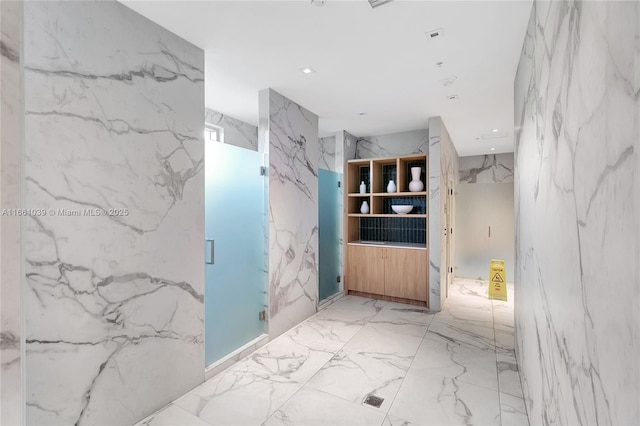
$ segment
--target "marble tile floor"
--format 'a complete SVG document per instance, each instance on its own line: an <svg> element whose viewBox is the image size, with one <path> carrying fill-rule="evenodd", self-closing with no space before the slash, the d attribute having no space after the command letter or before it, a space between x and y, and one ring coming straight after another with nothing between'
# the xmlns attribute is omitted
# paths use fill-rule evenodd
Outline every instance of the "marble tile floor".
<svg viewBox="0 0 640 426"><path fill-rule="evenodd" d="M491 425L528 426L528 421L514 352L513 321L513 287L509 287L509 302L487 300L487 282L457 279L451 287L443 311L435 314L414 306L350 296L343 297L306 321L139 423L152 426L223 425L245 426L256 425L345 425L394 425ZM384 399L379 408L362 403L369 393Z"/></svg>

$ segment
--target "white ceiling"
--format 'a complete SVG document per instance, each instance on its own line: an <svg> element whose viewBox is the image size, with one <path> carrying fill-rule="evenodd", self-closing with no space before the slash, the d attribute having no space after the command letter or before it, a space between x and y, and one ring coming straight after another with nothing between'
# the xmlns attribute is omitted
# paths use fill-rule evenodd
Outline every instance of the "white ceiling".
<svg viewBox="0 0 640 426"><path fill-rule="evenodd" d="M343 129L357 136L376 135L425 128L429 117L441 115L461 156L489 153L492 146L496 153L513 151L513 83L531 8L531 1L394 1L372 10L366 0L348 1L328 0L319 8L307 0L289 1L237 1L122 1L128 6L206 51L205 103L207 107L256 125L258 116L258 91L270 87L319 115L321 133L325 135ZM491 134L494 128L508 135L500 139L477 140L483 134ZM443 37L431 40L425 36L426 31L443 28ZM444 87L440 81L452 74L458 77L452 86ZM299 71L306 66L317 71L307 76ZM458 94L456 101L447 100L446 95Z"/></svg>

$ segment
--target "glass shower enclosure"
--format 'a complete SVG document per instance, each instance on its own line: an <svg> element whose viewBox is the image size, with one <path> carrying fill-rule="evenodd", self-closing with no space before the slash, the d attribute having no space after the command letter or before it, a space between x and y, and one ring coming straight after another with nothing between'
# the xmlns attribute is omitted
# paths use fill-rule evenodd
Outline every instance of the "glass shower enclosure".
<svg viewBox="0 0 640 426"><path fill-rule="evenodd" d="M205 146L205 363L209 366L265 333L265 321L267 272L265 266L266 253L264 248L265 228L265 176L260 175L264 157L258 152L214 141L206 141Z"/></svg>

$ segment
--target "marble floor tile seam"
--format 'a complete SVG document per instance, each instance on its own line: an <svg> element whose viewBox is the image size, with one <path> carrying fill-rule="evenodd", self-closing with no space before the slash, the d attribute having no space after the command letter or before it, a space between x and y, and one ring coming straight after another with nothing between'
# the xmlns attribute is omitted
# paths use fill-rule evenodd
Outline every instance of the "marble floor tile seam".
<svg viewBox="0 0 640 426"><path fill-rule="evenodd" d="M495 347L493 350L493 354L496 360L496 374L495 372L497 388L495 388L477 383L464 378L450 377L442 375L443 378L448 378L462 383L479 387L486 389L488 391L496 392L500 392L499 387L500 380L499 379L499 371L497 361L497 354L495 354ZM425 370L429 370L432 368L419 367L413 364L416 358L415 355L411 364L407 371L407 375L405 375L405 379L410 371ZM463 342L458 343L472 350L477 350L472 346L468 345ZM426 339L426 333L422 343L430 343Z"/></svg>
<svg viewBox="0 0 640 426"><path fill-rule="evenodd" d="M338 395L330 393L318 388L311 383L312 379L328 364L330 363L333 357L320 367L321 368L312 375L305 381L300 383L301 386L281 404L277 408L273 410L273 414L280 410L302 390L305 386L309 386L315 390L342 400L351 404L355 404L351 401ZM263 423L263 424L267 422L271 416L269 416ZM350 339L345 343L345 344L355 337L355 335ZM341 351L344 351L344 349L340 349L336 354Z"/></svg>
<svg viewBox="0 0 640 426"><path fill-rule="evenodd" d="M397 397L405 382L406 378L414 363L418 352L422 343L423 343L429 327L433 321L434 316L430 322L422 338L421 343L416 350L414 354L410 364L406 371L406 373L401 382L396 393L393 398L387 410L385 418L388 416L396 401Z"/></svg>
<svg viewBox="0 0 640 426"><path fill-rule="evenodd" d="M447 320L435 320L430 323L427 332L433 333L442 337L442 338L449 339L456 342L458 344L473 348L478 348L474 344L445 335L434 329L431 327L441 323L447 324ZM490 339L479 334L475 333L471 331L465 330L465 334L469 335L470 334L484 343L483 344L489 348L486 349L495 351L496 347L495 338ZM483 342L486 340L491 340L489 341Z"/></svg>
<svg viewBox="0 0 640 426"><path fill-rule="evenodd" d="M310 386L316 390L340 399L349 403L354 404L353 402L338 395L336 395L326 392L322 389L318 389L310 383L313 378L328 364L329 364L335 355L344 350L345 352L344 347L358 335L362 331L362 327L359 331L350 338L346 340L344 344L340 348L334 352L333 356L326 362L312 375L305 381L298 383L301 385L294 393L275 409L273 411L273 414L282 408L296 395L306 386ZM319 312L306 319L303 323L308 321L317 316ZM370 320L365 322L366 325ZM274 341L278 339L276 338Z"/></svg>
<svg viewBox="0 0 640 426"><path fill-rule="evenodd" d="M393 403L410 367L414 360L420 345L416 345L416 349L411 356L411 360L409 364L406 368L405 373L397 389L394 393L391 402L385 410L375 409L379 411L387 415ZM348 344L352 341L357 338L359 334L363 332L364 328L363 328L350 339L349 339L338 353L343 353L360 355L366 357L371 356L371 354L363 353L357 350L347 349ZM328 394L339 398L354 404L354 402L339 395L328 392L315 386L311 382L315 376L319 374L327 365L331 363L331 359L325 365L308 380L303 386L307 385L313 387L313 388ZM421 343L427 331L427 327L426 326L424 332L420 339ZM374 409L374 408L367 407L367 409ZM366 407L366 405L362 404L361 405Z"/></svg>
<svg viewBox="0 0 640 426"><path fill-rule="evenodd" d="M357 407L358 405L352 401L341 396L330 393L316 387L309 383L304 385L310 387L317 391L321 392L325 394L349 403ZM391 404L386 411L381 411L373 407L369 407L365 404L363 402L360 406L370 410L384 414L383 420L379 426L380 426L384 423L384 419L388 414L389 408L390 410ZM296 391L296 393L298 392L300 391Z"/></svg>

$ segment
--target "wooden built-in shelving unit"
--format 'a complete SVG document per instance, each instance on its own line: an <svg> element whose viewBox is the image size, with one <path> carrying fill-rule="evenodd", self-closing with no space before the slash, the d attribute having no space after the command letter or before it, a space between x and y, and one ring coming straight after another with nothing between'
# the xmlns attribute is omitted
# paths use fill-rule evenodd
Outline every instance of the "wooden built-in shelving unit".
<svg viewBox="0 0 640 426"><path fill-rule="evenodd" d="M348 161L345 179L345 240L347 244L346 256L345 289L347 293L428 306L428 252L427 248L428 232L427 198L428 190L427 154L416 154L406 156ZM424 190L419 192L408 191L411 178L410 167L422 167L421 180L425 186ZM414 209L407 214L396 214L390 208L391 202L414 205ZM387 183L392 177L397 187L396 192L387 193ZM363 201L367 201L371 211L367 214L362 214L360 209ZM367 192L362 195L359 191L361 181L365 181Z"/></svg>

